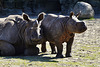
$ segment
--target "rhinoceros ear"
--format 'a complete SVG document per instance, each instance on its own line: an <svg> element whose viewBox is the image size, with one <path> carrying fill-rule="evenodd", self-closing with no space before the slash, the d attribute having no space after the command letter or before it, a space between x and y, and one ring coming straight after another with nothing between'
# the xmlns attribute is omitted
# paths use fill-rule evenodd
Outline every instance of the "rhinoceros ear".
<svg viewBox="0 0 100 67"><path fill-rule="evenodd" d="M44 17L45 13L43 12L41 12L38 16L37 21L38 19L38 22L44 19Z"/></svg>
<svg viewBox="0 0 100 67"><path fill-rule="evenodd" d="M24 20L29 21L29 16L27 14L23 13L22 15Z"/></svg>
<svg viewBox="0 0 100 67"><path fill-rule="evenodd" d="M75 13L71 11L70 16L71 19L72 17L74 14Z"/></svg>

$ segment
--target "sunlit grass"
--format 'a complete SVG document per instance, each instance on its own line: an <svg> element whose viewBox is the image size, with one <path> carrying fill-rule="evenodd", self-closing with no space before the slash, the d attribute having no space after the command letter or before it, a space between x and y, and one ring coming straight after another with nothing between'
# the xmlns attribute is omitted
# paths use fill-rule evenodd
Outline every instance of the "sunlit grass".
<svg viewBox="0 0 100 67"><path fill-rule="evenodd" d="M40 50L40 54L37 56L0 56L0 67L100 67L100 41L99 43L100 37L99 35L100 31L100 24L98 23L99 24L94 23L90 24L92 23L87 23L87 27L89 25L88 29L89 28L84 34L85 35L81 34L83 35L79 34L81 35L78 34L76 35L74 43L72 49L72 57L62 58L55 58L56 54L51 54L51 51L49 43L47 43L47 51L46 53L42 53L41 50ZM63 55L65 56L66 50L65 51L66 46L64 45ZM41 45L37 45L38 48L39 46L39 49L41 49ZM94 32L90 29L95 29L95 32ZM98 25L98 31L96 28ZM92 33L94 33L94 34L90 34ZM97 40L95 39L98 38ZM94 19L93 17L92 19ZM90 32L91 30L91 33ZM78 35L80 36L77 36Z"/></svg>
<svg viewBox="0 0 100 67"><path fill-rule="evenodd" d="M98 67L99 65L99 63L98 63L100 59L100 52L98 51L100 48L100 47L96 47L96 45L94 48L92 44L90 47L86 47L84 44L84 46L80 46L82 47L78 49L74 49L74 52L72 55L73 55L73 57L67 58L57 58L59 59L54 58L52 58L56 56L49 53L51 52L47 52L47 54L45 53L39 53L41 54L39 55L44 54L43 56L19 56L11 57L13 56L0 57L0 65L3 66L9 67L13 67L16 66L14 67L19 66L19 67L21 66L28 67L32 66L37 67L59 67L57 66L62 67L67 67L65 66L70 67ZM74 53L78 53L76 54L74 54ZM49 46L48 44L47 46ZM87 46L89 46L88 44Z"/></svg>

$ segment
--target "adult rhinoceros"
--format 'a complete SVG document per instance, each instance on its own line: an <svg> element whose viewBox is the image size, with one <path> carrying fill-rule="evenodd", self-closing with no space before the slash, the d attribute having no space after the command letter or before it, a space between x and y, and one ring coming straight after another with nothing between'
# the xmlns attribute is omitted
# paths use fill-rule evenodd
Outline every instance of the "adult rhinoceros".
<svg viewBox="0 0 100 67"><path fill-rule="evenodd" d="M67 43L66 48L66 55L64 56L68 57L72 56L70 55L71 51L71 49L74 38L75 33L81 33L85 31L86 31L87 27L86 27L84 22L78 20L77 18L79 14L78 13L76 17L72 11L70 15L71 16L66 16L60 15L50 14L46 15L42 22L41 23L41 27L43 30L44 42L42 44L42 48L41 48L43 53L44 52L46 51L46 47L45 42L48 41L49 41L51 46L52 52L53 53L55 53L55 44L57 48L57 53L56 57L63 57L62 53L63 49L63 47L62 43L65 42Z"/></svg>
<svg viewBox="0 0 100 67"><path fill-rule="evenodd" d="M41 18L42 14L39 14L38 18L36 19L38 20L34 19L29 19L28 15L24 13L22 16L18 15L16 15L8 16L4 21L0 22L0 55L6 56L13 55L18 55L24 53L26 55L37 55L39 52L39 50L36 46L37 43L41 41L41 35L39 33L40 31L38 30L40 25L39 22L44 18Z"/></svg>

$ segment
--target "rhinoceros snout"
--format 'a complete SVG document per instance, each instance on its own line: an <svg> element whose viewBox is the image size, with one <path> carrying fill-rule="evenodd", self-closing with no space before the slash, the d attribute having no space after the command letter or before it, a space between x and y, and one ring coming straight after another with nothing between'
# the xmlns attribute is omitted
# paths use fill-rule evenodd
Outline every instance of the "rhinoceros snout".
<svg viewBox="0 0 100 67"><path fill-rule="evenodd" d="M36 37L32 37L31 39L33 42L37 42L37 43L42 40L42 37L40 36Z"/></svg>
<svg viewBox="0 0 100 67"><path fill-rule="evenodd" d="M81 33L87 30L87 28L84 22L78 22L76 25L78 29L78 32Z"/></svg>
<svg viewBox="0 0 100 67"><path fill-rule="evenodd" d="M85 26L85 23L83 22L78 22L77 21L76 26Z"/></svg>

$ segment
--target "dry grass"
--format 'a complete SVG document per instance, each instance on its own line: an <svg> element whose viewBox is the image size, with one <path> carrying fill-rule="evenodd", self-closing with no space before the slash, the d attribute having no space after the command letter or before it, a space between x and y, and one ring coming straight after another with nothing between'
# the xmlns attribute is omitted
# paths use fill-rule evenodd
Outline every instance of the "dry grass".
<svg viewBox="0 0 100 67"><path fill-rule="evenodd" d="M85 32L81 34L76 34L72 49L72 56L74 57L66 58L61 58L57 59L53 57L55 57L55 54L49 54L52 52L50 52L51 50L49 45L48 44L47 42L47 52L45 53L40 53L39 56L19 56L11 57L13 56L0 57L0 67L100 67L100 19L94 19L92 20L83 20L85 21L88 28L89 29ZM65 54L65 44L64 42L64 47L63 54ZM41 46L42 45L38 45L39 49Z"/></svg>

